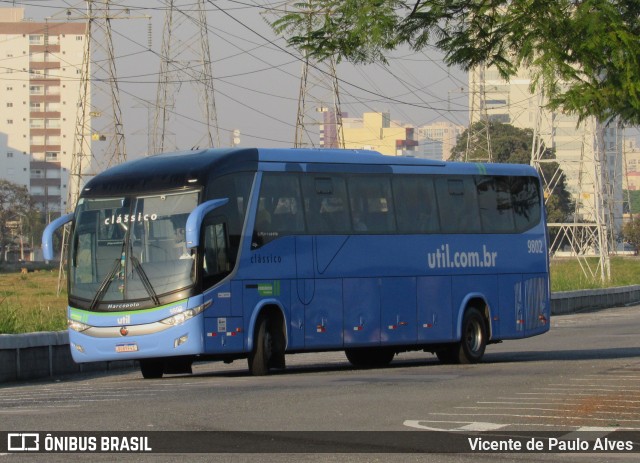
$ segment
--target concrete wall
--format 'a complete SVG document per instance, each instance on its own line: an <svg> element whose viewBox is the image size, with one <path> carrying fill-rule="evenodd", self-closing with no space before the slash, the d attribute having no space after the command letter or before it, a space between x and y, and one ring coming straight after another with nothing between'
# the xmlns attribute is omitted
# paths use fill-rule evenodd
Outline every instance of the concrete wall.
<svg viewBox="0 0 640 463"><path fill-rule="evenodd" d="M551 294L551 309L552 315L568 314L591 309L600 309L635 304L640 302L640 284L631 286L603 289L557 292Z"/></svg>
<svg viewBox="0 0 640 463"><path fill-rule="evenodd" d="M68 333L64 332L48 332L12 335L0 335L0 383L51 377L82 372L97 372L138 367L136 361L97 362L81 364L73 362L69 348ZM596 290L588 290L551 293L551 309L552 315L568 314L584 310L608 308L640 303L640 285Z"/></svg>
<svg viewBox="0 0 640 463"><path fill-rule="evenodd" d="M0 383L4 382L51 377L82 372L103 371L126 368L133 368L137 363L133 361L99 362L80 364L76 364L72 359L69 347L68 334L65 330L60 332L47 332L9 335L5 334L0 335Z"/></svg>

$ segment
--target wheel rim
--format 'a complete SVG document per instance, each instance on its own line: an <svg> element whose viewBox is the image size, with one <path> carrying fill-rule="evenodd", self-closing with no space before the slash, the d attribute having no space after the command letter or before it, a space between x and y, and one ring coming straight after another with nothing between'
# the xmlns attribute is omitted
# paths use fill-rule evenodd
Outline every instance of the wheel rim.
<svg viewBox="0 0 640 463"><path fill-rule="evenodd" d="M482 332L479 323L476 321L472 321L469 325L466 331L466 343L469 351L474 353L478 352L482 343Z"/></svg>

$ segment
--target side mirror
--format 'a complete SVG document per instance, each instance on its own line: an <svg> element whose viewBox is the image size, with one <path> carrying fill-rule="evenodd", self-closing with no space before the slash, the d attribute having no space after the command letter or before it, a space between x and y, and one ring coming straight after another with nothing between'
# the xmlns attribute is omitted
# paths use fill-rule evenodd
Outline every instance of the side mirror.
<svg viewBox="0 0 640 463"><path fill-rule="evenodd" d="M186 224L186 248L191 249L197 247L199 243L201 225L205 215L209 212L228 203L229 199L227 198L220 199L215 199L204 202L195 208L188 216Z"/></svg>
<svg viewBox="0 0 640 463"><path fill-rule="evenodd" d="M53 235L56 230L71 221L75 214L71 213L62 216L59 218L49 223L45 229L42 236L42 249L44 258L47 262L53 259Z"/></svg>

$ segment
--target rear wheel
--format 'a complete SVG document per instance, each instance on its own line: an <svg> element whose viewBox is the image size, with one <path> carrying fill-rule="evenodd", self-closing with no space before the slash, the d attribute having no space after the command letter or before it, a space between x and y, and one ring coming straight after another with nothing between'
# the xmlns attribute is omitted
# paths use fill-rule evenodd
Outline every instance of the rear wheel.
<svg viewBox="0 0 640 463"><path fill-rule="evenodd" d="M395 351L388 348L355 348L351 349L346 349L345 353L348 360L353 366L361 368L370 368L387 366L393 359L395 355Z"/></svg>
<svg viewBox="0 0 640 463"><path fill-rule="evenodd" d="M478 309L472 307L465 312L462 323L461 335L462 335L460 342L436 352L438 358L442 363L473 364L479 362L482 358L486 349L487 337L487 330L486 323L484 318Z"/></svg>

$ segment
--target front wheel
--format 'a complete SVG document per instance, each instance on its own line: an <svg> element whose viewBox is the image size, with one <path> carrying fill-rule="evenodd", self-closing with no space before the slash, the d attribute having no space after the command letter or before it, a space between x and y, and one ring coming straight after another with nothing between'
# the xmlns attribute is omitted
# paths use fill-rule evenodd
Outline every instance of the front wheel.
<svg viewBox="0 0 640 463"><path fill-rule="evenodd" d="M141 359L139 362L142 375L144 379L155 379L162 378L164 371L164 359Z"/></svg>
<svg viewBox="0 0 640 463"><path fill-rule="evenodd" d="M262 376L267 374L269 369L269 363L273 354L273 336L269 328L268 318L262 315L258 321L256 333L254 339L254 347L248 358L248 364L250 373L255 376Z"/></svg>

